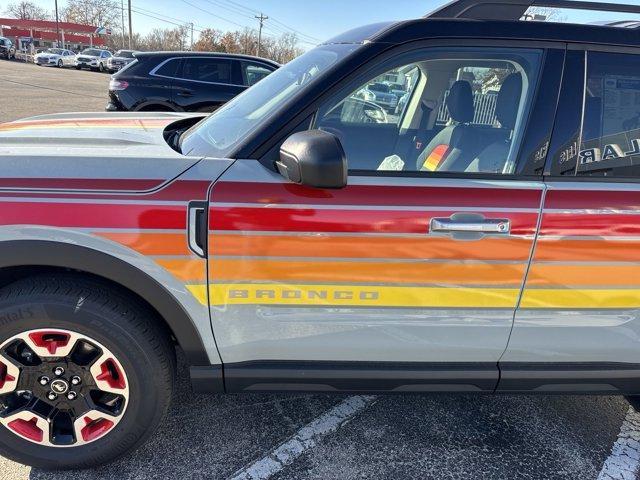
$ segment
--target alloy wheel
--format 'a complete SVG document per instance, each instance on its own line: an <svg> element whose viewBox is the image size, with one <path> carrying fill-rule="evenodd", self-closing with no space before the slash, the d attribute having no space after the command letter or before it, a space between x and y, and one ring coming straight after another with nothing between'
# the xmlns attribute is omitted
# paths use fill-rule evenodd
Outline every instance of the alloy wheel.
<svg viewBox="0 0 640 480"><path fill-rule="evenodd" d="M127 407L129 392L129 386L125 370L114 354L100 343L88 336L67 330L57 329L37 329L15 335L0 345L0 423L17 436L34 443L51 447L72 447L87 444L102 438L112 430L122 418Z"/></svg>

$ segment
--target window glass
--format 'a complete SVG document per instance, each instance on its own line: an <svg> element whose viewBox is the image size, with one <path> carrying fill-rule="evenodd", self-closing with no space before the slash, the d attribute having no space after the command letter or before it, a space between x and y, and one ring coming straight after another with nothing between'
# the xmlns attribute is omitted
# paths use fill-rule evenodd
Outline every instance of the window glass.
<svg viewBox="0 0 640 480"><path fill-rule="evenodd" d="M274 70L268 68L263 65L254 63L246 62L242 62L242 68L244 83L244 85L248 86L252 86L270 74Z"/></svg>
<svg viewBox="0 0 640 480"><path fill-rule="evenodd" d="M387 68L337 95L319 109L315 127L337 135L345 149L350 170L511 174L515 171L516 157L533 97L542 55L541 50L459 48L455 49L432 49L410 54L412 60L397 67Z"/></svg>
<svg viewBox="0 0 640 480"><path fill-rule="evenodd" d="M232 65L231 60L201 57L202 58L187 58L183 60L183 64L181 78L191 80L205 82L221 83L232 84Z"/></svg>
<svg viewBox="0 0 640 480"><path fill-rule="evenodd" d="M587 78L581 140L577 159L567 164L560 174L566 175L620 177L640 177L640 57L636 55L618 54L610 54L590 52L588 56Z"/></svg>
<svg viewBox="0 0 640 480"><path fill-rule="evenodd" d="M158 68L155 72L155 75L163 76L167 77L171 77L175 76L180 60L178 59L171 59Z"/></svg>

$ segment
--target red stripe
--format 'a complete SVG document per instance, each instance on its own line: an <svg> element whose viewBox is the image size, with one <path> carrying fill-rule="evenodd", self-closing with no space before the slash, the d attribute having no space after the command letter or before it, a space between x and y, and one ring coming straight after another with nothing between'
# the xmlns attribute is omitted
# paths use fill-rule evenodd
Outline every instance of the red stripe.
<svg viewBox="0 0 640 480"><path fill-rule="evenodd" d="M602 191L598 190L594 191L588 190L583 191L569 190L556 191L552 190L547 193L545 204L545 208L552 209L603 209L607 208L625 210L639 210L640 214L640 191Z"/></svg>
<svg viewBox="0 0 640 480"><path fill-rule="evenodd" d="M186 207L176 206L130 205L106 204L46 203L1 202L0 225L27 224L66 227L93 228L136 228L159 229L186 229Z"/></svg>
<svg viewBox="0 0 640 480"><path fill-rule="evenodd" d="M640 235L640 215L586 215L544 213L540 235L572 235L593 236Z"/></svg>
<svg viewBox="0 0 640 480"><path fill-rule="evenodd" d="M350 210L279 209L260 208L214 207L210 211L210 228L214 230L279 231L387 233L411 233L424 234L428 233L430 220L434 217L448 217L456 211L429 212L425 211L372 211ZM502 214L493 212L484 214L488 218L509 218L512 223L511 233L519 235L534 234L537 221L537 214L517 213Z"/></svg>
<svg viewBox="0 0 640 480"><path fill-rule="evenodd" d="M214 190L214 198L215 202L232 203L310 204L337 205L395 205L418 206L460 206L510 208L538 208L541 200L541 190L517 190L493 188L419 187L409 186L364 186L356 185L337 190L318 189L286 183L218 182Z"/></svg>

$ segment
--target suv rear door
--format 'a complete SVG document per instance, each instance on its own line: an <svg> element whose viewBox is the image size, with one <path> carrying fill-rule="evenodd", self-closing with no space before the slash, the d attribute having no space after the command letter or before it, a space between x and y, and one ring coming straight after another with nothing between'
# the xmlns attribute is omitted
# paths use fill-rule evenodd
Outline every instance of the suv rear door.
<svg viewBox="0 0 640 480"><path fill-rule="evenodd" d="M233 98L244 90L240 68L240 63L235 59L220 57L196 56L183 58L181 67L173 82L173 102L186 111L211 112Z"/></svg>
<svg viewBox="0 0 640 480"><path fill-rule="evenodd" d="M428 86L428 72L468 65L509 66L510 75L523 75L522 91L506 91L496 115L505 122L505 129L496 120L492 135L484 135L489 164L502 163L501 172L448 171L429 173L412 162L405 163L371 147L366 135L344 145L347 159L370 157L350 171L347 187L339 190L309 188L289 183L271 169L275 158L237 161L215 184L210 201L209 297L218 348L225 364L225 376L229 390L268 388L265 383L281 376L281 385L303 383L305 387L418 390L494 390L498 380L497 362L506 347L536 233L544 188L541 175L555 113L564 48L520 48L490 43L484 47L448 42L447 47L410 49L393 52L343 82L318 102L313 128L327 128L344 139L341 123L348 129L363 105L352 95L379 76L408 70L407 65L419 65L424 73L414 87L420 89L406 111L420 115L420 97ZM395 137L403 136L405 126L414 122L404 117L394 121ZM492 79L483 77L468 87L482 93ZM367 114L372 133L382 119ZM344 382L327 387L327 382L343 375ZM468 162L472 165L481 152L474 152Z"/></svg>
<svg viewBox="0 0 640 480"><path fill-rule="evenodd" d="M546 172L547 192L537 244L508 348L501 363L503 390L562 389L565 383L584 383L585 391L609 391L628 387L627 379L637 377L637 366L640 362L640 162L640 51L620 50L575 46L568 53L561 101ZM526 368L525 363L538 366Z"/></svg>

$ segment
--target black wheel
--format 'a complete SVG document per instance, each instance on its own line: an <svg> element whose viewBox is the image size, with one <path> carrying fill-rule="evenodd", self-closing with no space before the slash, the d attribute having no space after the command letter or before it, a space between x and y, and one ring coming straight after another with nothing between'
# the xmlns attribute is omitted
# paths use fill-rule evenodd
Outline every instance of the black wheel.
<svg viewBox="0 0 640 480"><path fill-rule="evenodd" d="M77 69L75 70L81 70L81 68L83 67L79 66L74 67Z"/></svg>
<svg viewBox="0 0 640 480"><path fill-rule="evenodd" d="M0 290L0 454L21 463L47 469L87 468L108 462L138 447L152 434L161 422L170 403L175 373L175 354L167 331L155 321L153 312L135 298L101 281L70 275L52 275L21 280Z"/></svg>
<svg viewBox="0 0 640 480"><path fill-rule="evenodd" d="M61 59L59 61L58 59L57 66L58 68L62 68L63 67L63 63Z"/></svg>
<svg viewBox="0 0 640 480"><path fill-rule="evenodd" d="M99 63L98 70L99 72L103 73L105 70L104 65L101 63Z"/></svg>

